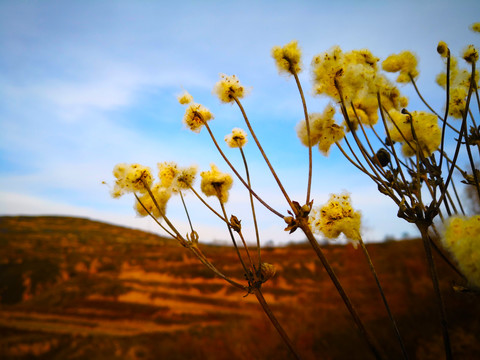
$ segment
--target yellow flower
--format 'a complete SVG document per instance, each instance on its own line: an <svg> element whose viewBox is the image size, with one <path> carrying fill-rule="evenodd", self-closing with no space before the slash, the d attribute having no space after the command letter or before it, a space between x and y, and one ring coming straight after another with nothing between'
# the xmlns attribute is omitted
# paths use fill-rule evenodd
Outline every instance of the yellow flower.
<svg viewBox="0 0 480 360"><path fill-rule="evenodd" d="M450 92L449 111L449 115L458 119L462 119L466 103L465 101L469 90L471 75L466 69L459 69L458 65L458 61L456 57L452 56L450 58ZM446 85L447 77L445 71L437 75L436 80L437 84L446 89ZM478 70L476 70L474 78L478 88L479 76ZM469 54L473 57L473 52Z"/></svg>
<svg viewBox="0 0 480 360"><path fill-rule="evenodd" d="M397 87L393 84L384 76L378 76L375 80L377 87L379 94L380 92L381 102L382 106L388 111L393 109L398 110L405 108L408 104L408 98L402 95Z"/></svg>
<svg viewBox="0 0 480 360"><path fill-rule="evenodd" d="M446 73L441 73L436 76L436 81L438 85L444 88L446 88L446 82L447 80Z"/></svg>
<svg viewBox="0 0 480 360"><path fill-rule="evenodd" d="M348 193L343 193L339 195L332 194L327 204L321 207L314 208L310 214L309 219L309 223L312 230L316 233L322 234L326 237L332 239L336 238L342 233L353 242L354 246L361 240L360 230L361 222L361 216L360 212L354 210L350 202L350 197Z"/></svg>
<svg viewBox="0 0 480 360"><path fill-rule="evenodd" d="M418 147L422 150L424 158L429 156L439 147L441 140L441 129L438 123L437 115L421 111L419 112L415 111L411 113L411 117L406 114L402 114L398 111L392 110L390 113L392 120L396 126L392 125L389 130L390 136L392 140L403 144L402 149L403 154L408 157L415 155ZM415 139L412 132L412 122L413 126L417 141Z"/></svg>
<svg viewBox="0 0 480 360"><path fill-rule="evenodd" d="M314 94L325 95L338 102L342 99L347 109L347 114L355 130L359 121L368 126L376 124L378 120L378 103L377 94L380 94L382 106L389 110L393 108L399 109L408 103L408 99L402 96L399 91L383 74L379 73L377 64L379 60L367 49L355 50L345 53L337 45L328 51L314 57L312 64L312 69L314 84Z"/></svg>
<svg viewBox="0 0 480 360"><path fill-rule="evenodd" d="M151 194L146 193L139 198L143 206L141 205L139 201L135 201L134 209L140 217L147 216L149 211L156 219L162 217L166 212L166 207L167 203L170 198L171 194L170 190L164 187L159 184L155 184L152 188L151 191L154 196L157 206L155 203L150 195ZM148 212L144 209L147 208Z"/></svg>
<svg viewBox="0 0 480 360"><path fill-rule="evenodd" d="M459 268L466 277L472 286L480 289L480 215L476 215L469 217L453 216L447 220L442 240L445 247L451 252L458 264Z"/></svg>
<svg viewBox="0 0 480 360"><path fill-rule="evenodd" d="M193 97L187 91L183 91L185 92L177 98L180 104L184 105L189 104L193 102Z"/></svg>
<svg viewBox="0 0 480 360"><path fill-rule="evenodd" d="M238 79L235 75L230 76L224 75L226 74L221 74L221 80L216 83L214 87L214 92L222 102L229 103L234 101L234 98L241 99L245 94L245 89L240 83Z"/></svg>
<svg viewBox="0 0 480 360"><path fill-rule="evenodd" d="M459 69L458 65L458 61L456 57L451 56L450 71L450 87L452 88L461 86L466 88L468 90L470 83L471 73L465 69ZM446 74L447 73L443 72L438 74L436 79L438 84L444 88L446 87ZM475 77L475 83L478 84L479 74L476 70Z"/></svg>
<svg viewBox="0 0 480 360"><path fill-rule="evenodd" d="M449 115L453 117L453 118L462 119L466 104L467 91L468 91L465 87L460 86L453 88L450 92L449 111Z"/></svg>
<svg viewBox="0 0 480 360"><path fill-rule="evenodd" d="M464 60L468 62L469 63L473 63L477 62L479 57L478 50L472 45L468 45L466 49L464 51L462 56Z"/></svg>
<svg viewBox="0 0 480 360"><path fill-rule="evenodd" d="M187 108L183 120L184 124L191 130L197 133L199 133L203 125L209 120L213 119L213 115L207 108L200 104L192 103Z"/></svg>
<svg viewBox="0 0 480 360"><path fill-rule="evenodd" d="M275 46L272 49L271 54L275 61L278 69L280 73L285 73L292 74L296 73L298 74L301 70L301 51L299 47L297 41L292 41L283 47Z"/></svg>
<svg viewBox="0 0 480 360"><path fill-rule="evenodd" d="M201 189L203 193L207 196L217 196L221 203L225 203L228 201L229 191L233 184L233 180L230 175L225 173L221 173L215 165L211 164L211 171L205 171L200 174L202 178L201 185Z"/></svg>
<svg viewBox="0 0 480 360"><path fill-rule="evenodd" d="M112 195L114 197L119 197L128 192L138 192L143 193L147 191L145 186L150 187L153 180L150 168L137 164L127 164L121 163L114 166L113 174L116 179Z"/></svg>
<svg viewBox="0 0 480 360"><path fill-rule="evenodd" d="M480 22L476 22L478 23L473 23L470 27L471 30L475 32L480 32Z"/></svg>
<svg viewBox="0 0 480 360"><path fill-rule="evenodd" d="M239 128L233 128L231 134L226 135L224 139L228 146L232 148L240 148L244 146L247 142L247 135L245 131Z"/></svg>
<svg viewBox="0 0 480 360"><path fill-rule="evenodd" d="M339 82L344 72L343 53L340 47L336 46L328 51L315 56L312 61L312 69L314 84L314 93L320 95L326 95L339 102L340 97L337 89L335 85L335 81Z"/></svg>
<svg viewBox="0 0 480 360"><path fill-rule="evenodd" d="M158 163L157 166L159 170L158 175L160 182L161 186L165 187L166 188L170 187L175 178L179 172L177 164L174 162L165 162L161 163Z"/></svg>
<svg viewBox="0 0 480 360"><path fill-rule="evenodd" d="M353 108L350 105L347 109L347 112L349 119L352 124L354 129L357 129L359 120L362 124L369 125L375 125L378 120L378 99L374 96L369 96L357 99L352 102ZM349 130L348 126L345 127Z"/></svg>
<svg viewBox="0 0 480 360"><path fill-rule="evenodd" d="M446 57L449 55L449 49L446 43L442 41L440 41L437 46L437 51L441 56L445 58Z"/></svg>
<svg viewBox="0 0 480 360"><path fill-rule="evenodd" d="M334 119L335 109L330 103L322 114L316 113L309 114L310 128L310 145L313 146L318 144L320 152L326 156L328 155L331 145L344 138L344 128L336 124ZM298 123L296 130L299 138L303 145L308 146L308 138L306 126L306 121L303 120Z"/></svg>
<svg viewBox="0 0 480 360"><path fill-rule="evenodd" d="M402 83L406 83L410 82L410 77L415 78L418 76L417 64L417 60L416 56L412 53L408 51L403 51L402 53L396 54L391 55L385 59L382 63L382 67L384 71L391 72L400 72L396 82Z"/></svg>
<svg viewBox="0 0 480 360"><path fill-rule="evenodd" d="M182 190L187 190L192 187L196 177L197 171L197 166L191 166L187 168L182 168L178 169L176 176L172 184L172 192L178 192Z"/></svg>

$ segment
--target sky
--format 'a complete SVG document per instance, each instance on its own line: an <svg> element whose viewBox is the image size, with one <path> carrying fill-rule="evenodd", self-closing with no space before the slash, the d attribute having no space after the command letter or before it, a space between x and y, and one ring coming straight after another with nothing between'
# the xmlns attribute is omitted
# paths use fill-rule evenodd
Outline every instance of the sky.
<svg viewBox="0 0 480 360"><path fill-rule="evenodd" d="M158 232L158 226L149 219L135 216L132 195L113 200L109 193L114 182L112 170L116 163L140 163L156 170L157 162L174 161L181 166L198 165L201 172L214 162L222 171L231 172L216 151L206 131L195 134L184 127L182 120L185 109L175 98L185 90L215 114L211 128L220 141L235 127L245 127L237 107L222 104L211 92L220 74L236 75L250 91L243 104L260 141L293 200L304 201L307 177L307 149L300 144L294 128L303 117L302 105L293 79L279 75L270 53L272 47L297 40L302 50L304 70L300 75L310 112L321 111L329 100L312 95L310 64L312 57L338 44L344 51L366 48L381 59L404 50L412 50L419 58L419 86L437 110L443 108L443 93L433 79L444 67L435 48L442 39L457 56L467 44L480 45L480 36L470 31L467 26L480 20L480 2L474 1L233 1L12 1L0 0L0 215L61 215L78 216ZM325 203L331 194L347 191L351 194L353 206L362 212L362 232L365 242L416 235L415 228L396 217L397 210L390 199L378 193L374 184L345 161L336 148L325 158L314 149L314 176L312 194L316 206ZM276 209L286 214L287 206L252 141L245 148L255 191ZM186 202L201 242L222 241L228 237L225 226L206 210L192 194L187 194ZM304 239L299 232L290 235L283 231L286 223L257 204L262 242L285 243ZM241 219L248 241L254 240L247 192L236 180L227 205L227 212ZM172 198L168 205L167 214L184 234L188 231L187 221L178 198ZM409 85L400 88L410 99L410 109L424 110ZM223 147L235 164L242 166L239 152Z"/></svg>

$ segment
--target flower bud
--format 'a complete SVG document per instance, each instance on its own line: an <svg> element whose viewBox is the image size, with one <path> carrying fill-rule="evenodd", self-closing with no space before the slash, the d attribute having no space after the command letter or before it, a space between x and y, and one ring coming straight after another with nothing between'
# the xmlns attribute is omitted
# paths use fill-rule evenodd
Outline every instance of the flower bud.
<svg viewBox="0 0 480 360"><path fill-rule="evenodd" d="M269 280L271 278L275 275L276 271L275 266L271 264L267 263L262 263L261 266L261 270L262 280L265 281Z"/></svg>
<svg viewBox="0 0 480 360"><path fill-rule="evenodd" d="M386 149L382 148L378 150L375 156L375 159L378 164L383 167L387 166L390 162L390 154Z"/></svg>
<svg viewBox="0 0 480 360"><path fill-rule="evenodd" d="M440 41L437 46L437 52L443 57L447 57L449 54L449 49L446 43L442 41Z"/></svg>
<svg viewBox="0 0 480 360"><path fill-rule="evenodd" d="M232 215L231 214L230 223L230 224L233 230L237 232L237 233L241 231L241 222L236 216Z"/></svg>

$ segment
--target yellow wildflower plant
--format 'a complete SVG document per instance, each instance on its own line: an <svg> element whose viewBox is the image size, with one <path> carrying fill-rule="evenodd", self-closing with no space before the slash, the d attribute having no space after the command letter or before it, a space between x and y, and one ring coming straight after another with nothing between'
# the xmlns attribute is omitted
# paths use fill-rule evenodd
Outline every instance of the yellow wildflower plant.
<svg viewBox="0 0 480 360"><path fill-rule="evenodd" d="M220 172L215 164L211 164L211 170L207 171L201 172L201 191L207 196L216 196L221 203L227 203L229 195L229 191L232 187L233 181L232 177L228 174Z"/></svg>
<svg viewBox="0 0 480 360"><path fill-rule="evenodd" d="M460 69L458 66L458 61L456 57L452 56L450 58L450 92L449 111L449 115L457 119L462 119L466 103L466 99L470 85L471 74L465 69ZM443 88L446 89L447 74L443 72L437 75L436 80L437 84ZM475 81L474 84L478 84L479 78L479 73L477 69L474 77ZM471 53L470 56L474 56Z"/></svg>
<svg viewBox="0 0 480 360"><path fill-rule="evenodd" d="M301 59L301 51L298 45L298 42L294 40L282 47L278 46L274 46L271 51L271 54L274 59L279 72L280 73L284 73L291 74L298 73L302 70Z"/></svg>
<svg viewBox="0 0 480 360"><path fill-rule="evenodd" d="M410 82L410 78L416 78L419 74L417 67L418 62L416 56L412 52L408 51L404 51L397 54L393 54L387 57L382 63L382 69L388 72L399 72L399 76L397 77L396 81L400 83L406 83Z"/></svg>
<svg viewBox="0 0 480 360"><path fill-rule="evenodd" d="M449 115L453 117L453 118L462 119L466 104L466 98L469 91L464 87L459 87L461 86L451 89L450 93L449 110Z"/></svg>
<svg viewBox="0 0 480 360"><path fill-rule="evenodd" d="M185 105L189 104L193 102L193 97L186 91L184 91L181 95L177 97L177 99L180 104Z"/></svg>
<svg viewBox="0 0 480 360"><path fill-rule="evenodd" d="M344 54L343 61L343 73L340 78L344 99L348 101L355 101L356 99L363 98L373 95L373 98L376 98L375 83L378 71L377 62L380 60L372 54L368 49L361 49L359 50L353 50Z"/></svg>
<svg viewBox="0 0 480 360"><path fill-rule="evenodd" d="M328 51L315 56L312 61L312 69L314 80L314 93L320 95L326 95L338 101L340 100L339 88L342 93L343 99L348 103L358 97L363 97L371 93L376 95L375 81L377 74L377 63L379 59L375 57L367 50L355 50L345 53L337 45Z"/></svg>
<svg viewBox="0 0 480 360"><path fill-rule="evenodd" d="M469 217L453 216L447 220L442 240L445 248L453 255L461 270L473 287L480 289L480 215L476 215Z"/></svg>
<svg viewBox="0 0 480 360"><path fill-rule="evenodd" d="M384 76L376 76L375 83L381 98L381 103L384 108L388 111L393 109L397 110L401 110L407 106L409 101L407 97L401 94L400 90L389 80Z"/></svg>
<svg viewBox="0 0 480 360"><path fill-rule="evenodd" d="M366 125L375 125L378 120L378 101L376 96L368 96L356 99L352 102L350 107L347 108L347 114L350 121L352 125L353 129L357 129L359 122Z"/></svg>
<svg viewBox="0 0 480 360"><path fill-rule="evenodd" d="M312 71L314 83L314 93L320 95L326 95L338 101L341 100L335 85L335 81L339 79L344 72L343 65L343 52L339 46L335 46L329 50L314 57L312 61Z"/></svg>
<svg viewBox="0 0 480 360"><path fill-rule="evenodd" d="M158 170L159 170L158 175L160 182L161 186L166 187L166 188L170 187L175 178L179 172L177 164L174 162L163 162L157 164Z"/></svg>
<svg viewBox="0 0 480 360"><path fill-rule="evenodd" d="M424 157L428 157L439 147L441 140L441 129L439 125L437 116L433 114L421 111L414 111L410 114L403 114L395 110L390 113L391 119L396 125L392 124L389 130L391 139L396 142L402 143L402 151L405 156L409 157L416 155L417 147L420 147ZM412 131L412 123L415 136Z"/></svg>
<svg viewBox="0 0 480 360"><path fill-rule="evenodd" d="M203 125L208 121L214 118L213 114L205 107L203 105L195 103L191 103L187 108L183 120L184 124L191 130L194 132L199 133Z"/></svg>
<svg viewBox="0 0 480 360"><path fill-rule="evenodd" d="M408 99L402 96L399 91L383 74L379 73L377 64L379 59L368 50L362 49L343 53L340 47L336 46L328 51L315 56L312 62L312 68L314 84L313 90L315 94L328 96L337 102L343 101L347 110L347 114L353 128L356 129L359 121L368 126L377 124L378 118L378 104L377 93L380 94L382 105L388 110L393 109L400 109L408 104Z"/></svg>
<svg viewBox="0 0 480 360"><path fill-rule="evenodd" d="M360 230L361 222L361 216L360 212L354 210L350 201L350 195L347 193L343 193L339 195L332 194L327 204L320 207L314 208L312 210L309 217L309 223L313 232L321 234L330 239L335 239L342 233L353 242L354 246L361 240Z"/></svg>
<svg viewBox="0 0 480 360"><path fill-rule="evenodd" d="M171 187L173 192L177 192L190 189L192 187L196 177L197 171L197 166L193 165L193 166L178 169L175 177L172 183Z"/></svg>
<svg viewBox="0 0 480 360"><path fill-rule="evenodd" d="M240 98L244 97L245 93L246 93L245 89L241 84L239 80L235 75L229 76L224 74L220 74L221 79L215 84L213 91L222 102L226 103L230 103L234 101L234 98L240 99Z"/></svg>
<svg viewBox="0 0 480 360"><path fill-rule="evenodd" d="M449 54L449 49L447 45L444 41L440 41L437 46L437 51L442 57L446 58Z"/></svg>
<svg viewBox="0 0 480 360"><path fill-rule="evenodd" d="M478 50L472 45L468 45L464 51L462 56L464 60L468 62L469 63L474 63L478 61L479 57Z"/></svg>
<svg viewBox="0 0 480 360"><path fill-rule="evenodd" d="M156 218L160 218L164 216L166 212L166 206L169 199L170 199L171 193L170 189L164 187L158 183L152 187L151 191L155 199L155 203L150 195L151 194L146 193L139 197L140 202L138 201L135 202L134 208L138 215L143 217L149 215L149 213Z"/></svg>
<svg viewBox="0 0 480 360"><path fill-rule="evenodd" d="M475 22L477 23L473 23L470 27L470 28L472 31L480 33L480 22Z"/></svg>
<svg viewBox="0 0 480 360"><path fill-rule="evenodd" d="M310 128L310 145L314 146L318 144L319 150L326 156L328 155L331 145L340 140L345 136L345 134L342 126L336 124L334 119L335 109L330 103L324 110L323 114L315 113L309 114ZM305 118L298 123L296 128L298 137L304 146L308 146L308 138Z"/></svg>
<svg viewBox="0 0 480 360"><path fill-rule="evenodd" d="M114 197L119 197L128 192L138 192L142 193L146 192L146 186L151 186L153 179L150 168L137 164L130 164L120 163L115 166L113 172L114 177L116 178L114 188L111 194Z"/></svg>
<svg viewBox="0 0 480 360"><path fill-rule="evenodd" d="M234 128L230 134L226 135L224 139L227 144L230 148L242 148L247 142L247 135L245 131L239 128Z"/></svg>

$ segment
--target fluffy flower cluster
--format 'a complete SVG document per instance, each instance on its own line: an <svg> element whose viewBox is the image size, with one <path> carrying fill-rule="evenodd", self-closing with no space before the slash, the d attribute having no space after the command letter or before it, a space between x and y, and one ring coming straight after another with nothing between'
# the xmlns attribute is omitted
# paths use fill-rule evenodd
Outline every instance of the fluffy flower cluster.
<svg viewBox="0 0 480 360"><path fill-rule="evenodd" d="M391 72L399 72L399 76L397 77L396 81L400 83L406 83L410 82L410 78L416 78L419 74L417 67L418 62L416 56L412 53L408 51L403 51L402 53L396 54L391 55L385 59L382 63L382 67L384 71Z"/></svg>
<svg viewBox="0 0 480 360"><path fill-rule="evenodd" d="M221 80L216 83L214 87L214 92L222 102L227 103L233 102L235 98L239 99L245 96L245 89L240 83L238 79L235 75L230 76L224 75L226 74L221 74Z"/></svg>
<svg viewBox="0 0 480 360"><path fill-rule="evenodd" d="M120 163L115 166L113 172L114 177L116 178L114 188L111 194L114 198L119 197L128 192L138 192L143 193L147 191L145 186L151 187L153 179L150 168L137 164L130 164Z"/></svg>
<svg viewBox="0 0 480 360"><path fill-rule="evenodd" d="M225 203L228 201L229 193L230 188L232 187L233 181L232 177L228 174L220 172L216 165L211 164L211 170L207 171L201 172L201 189L203 193L207 196L215 196L219 198L220 202Z"/></svg>
<svg viewBox="0 0 480 360"><path fill-rule="evenodd" d="M316 113L309 114L310 134L310 145L314 146L318 144L319 149L325 156L328 155L331 145L338 141L340 141L345 135L343 127L336 124L334 119L335 109L331 104L327 106L322 114ZM308 146L308 134L305 119L298 123L296 128L297 134L303 145Z"/></svg>
<svg viewBox="0 0 480 360"><path fill-rule="evenodd" d="M454 56L450 56L450 92L449 111L449 115L460 120L462 118L466 104L466 99L470 85L471 74L465 69L459 69L458 65L458 61ZM437 75L436 80L437 84L446 89L447 75L445 71ZM478 84L479 76L478 69L475 73L475 84Z"/></svg>
<svg viewBox="0 0 480 360"><path fill-rule="evenodd" d="M139 197L140 202L138 201L135 202L134 208L138 215L143 217L148 215L150 212L154 217L159 218L164 216L166 212L166 207L167 203L171 196L171 192L170 189L164 187L157 183L150 189L155 199L155 202L150 195L151 194L146 193Z"/></svg>
<svg viewBox="0 0 480 360"><path fill-rule="evenodd" d="M183 120L184 124L191 130L194 132L199 133L201 129L205 124L208 121L214 118L213 115L207 108L200 104L195 103L191 103L187 108Z"/></svg>
<svg viewBox="0 0 480 360"><path fill-rule="evenodd" d="M396 142L402 143L402 151L405 156L409 157L415 155L418 149L422 152L424 157L428 157L439 147L441 140L441 129L438 123L437 115L421 111L414 111L410 114L403 114L397 111L390 112L391 119L393 123L389 130L391 139ZM412 131L412 124L415 136Z"/></svg>
<svg viewBox="0 0 480 360"><path fill-rule="evenodd" d="M191 130L197 133L199 133L206 122L214 118L213 114L205 107L202 105L194 102L192 96L186 91L176 99L183 105L188 105L183 118L183 123Z"/></svg>
<svg viewBox="0 0 480 360"><path fill-rule="evenodd" d="M160 180L160 184L162 187L167 188L174 193L178 193L179 191L186 190L190 189L193 185L196 176L197 170L197 166L192 166L184 168L179 168L175 162L163 162L163 163L157 163L159 171L158 176Z"/></svg>
<svg viewBox="0 0 480 360"><path fill-rule="evenodd" d="M444 41L440 41L437 46L437 51L442 57L446 58L449 54L449 49L447 45Z"/></svg>
<svg viewBox="0 0 480 360"><path fill-rule="evenodd" d="M291 74L297 73L298 74L301 70L301 51L299 47L297 41L293 41L282 47L276 46L271 49L271 54L275 61L277 67L280 73L284 73Z"/></svg>
<svg viewBox="0 0 480 360"><path fill-rule="evenodd" d="M343 98L347 103L354 99L357 93L369 87L374 80L377 70L377 66L378 58L376 58L367 50L354 51L344 54L340 47L336 46L328 51L315 56L312 61L312 68L314 79L314 92L317 94L323 94L329 96L337 101L341 100L339 89L342 93ZM363 52L364 56L359 55Z"/></svg>
<svg viewBox="0 0 480 360"><path fill-rule="evenodd" d="M164 162L162 163L158 163L157 166L159 171L158 174L161 186L168 188L171 186L173 181L177 175L179 170L177 164L174 162Z"/></svg>
<svg viewBox="0 0 480 360"><path fill-rule="evenodd" d="M443 244L452 254L456 260L462 273L466 276L472 286L480 289L480 215L475 215L471 217L452 216L447 222L443 238Z"/></svg>
<svg viewBox="0 0 480 360"><path fill-rule="evenodd" d="M186 91L184 91L183 94L182 94L177 98L179 103L183 105L185 105L189 104L193 102L193 97Z"/></svg>
<svg viewBox="0 0 480 360"><path fill-rule="evenodd" d="M145 216L150 213L155 217L161 217L165 215L167 203L173 193L177 193L182 190L188 190L193 184L197 171L196 166L184 168L179 168L175 162L164 162L158 164L158 175L159 181L152 185L153 181L153 177L149 168L138 164L119 164L115 166L113 173L116 179L115 185L111 195L116 198L127 192L131 192L138 193L139 201L135 202L134 208L139 216ZM151 195L146 189L150 189Z"/></svg>
<svg viewBox="0 0 480 360"><path fill-rule="evenodd" d="M378 58L372 55L370 51L365 49L343 53L340 47L336 46L331 49L314 57L312 61L312 68L314 83L314 94L325 95L331 98L337 103L343 99L347 108L347 114L354 129L359 121L368 125L374 125L378 120L378 106L377 93L380 93L382 105L388 110L393 109L399 109L406 106L408 102L406 98L402 97L398 89L384 76L378 72Z"/></svg>
<svg viewBox="0 0 480 360"><path fill-rule="evenodd" d="M464 50L462 58L469 63L475 63L478 61L479 57L478 50L472 45L470 45Z"/></svg>
<svg viewBox="0 0 480 360"><path fill-rule="evenodd" d="M309 218L310 228L316 233L323 234L326 238L335 239L342 233L353 242L354 246L361 240L360 230L361 222L361 217L360 212L354 210L350 202L350 197L348 193L344 193L339 195L332 194L327 204L321 207L313 208Z"/></svg>
<svg viewBox="0 0 480 360"><path fill-rule="evenodd" d="M234 128L230 134L226 135L224 140L230 148L242 148L247 142L247 135L245 131L239 128Z"/></svg>
<svg viewBox="0 0 480 360"><path fill-rule="evenodd" d="M478 23L473 23L470 27L471 30L475 32L479 32L480 34L480 22L476 22Z"/></svg>
<svg viewBox="0 0 480 360"><path fill-rule="evenodd" d="M197 171L197 166L192 166L188 167L179 169L171 187L173 192L177 192L190 189L192 187L196 177Z"/></svg>

